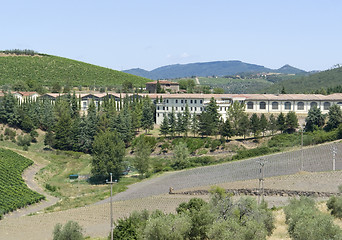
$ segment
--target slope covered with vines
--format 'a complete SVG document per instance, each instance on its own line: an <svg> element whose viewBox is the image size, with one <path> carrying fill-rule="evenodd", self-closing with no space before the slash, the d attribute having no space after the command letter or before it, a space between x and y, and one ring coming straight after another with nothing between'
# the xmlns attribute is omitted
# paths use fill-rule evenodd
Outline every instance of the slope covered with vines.
<svg viewBox="0 0 342 240"><path fill-rule="evenodd" d="M35 192L28 188L21 176L24 169L33 164L33 161L22 156L12 151L0 148L0 220L3 213L4 214L37 202L45 198L44 196L40 194Z"/></svg>

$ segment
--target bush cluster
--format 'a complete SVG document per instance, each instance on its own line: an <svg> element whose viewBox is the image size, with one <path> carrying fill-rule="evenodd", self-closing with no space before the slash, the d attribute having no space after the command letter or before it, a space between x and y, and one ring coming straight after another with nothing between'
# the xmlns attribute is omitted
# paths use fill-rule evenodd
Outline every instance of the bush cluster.
<svg viewBox="0 0 342 240"><path fill-rule="evenodd" d="M331 215L332 215L338 218L342 219L342 197L331 196L327 203L327 206L330 211L331 209Z"/></svg>
<svg viewBox="0 0 342 240"><path fill-rule="evenodd" d="M303 197L299 199L292 199L289 205L284 208L286 216L286 222L288 225L288 231L292 239L297 240L301 240L308 239L312 240L333 239L342 239L342 233L341 229L337 226L333 224L333 218L330 216L321 212L315 207L315 203L313 199Z"/></svg>
<svg viewBox="0 0 342 240"><path fill-rule="evenodd" d="M255 199L247 197L234 202L230 196L226 194L223 189L218 188L212 191L211 199L208 203L201 199L195 198L186 203L181 203L176 210L177 214L165 214L158 210L151 213L147 211L135 212L128 217L117 221L114 231L114 239L162 239L166 240L183 239L252 239L263 239L272 234L274 227L274 219L272 214L265 204L258 206Z"/></svg>

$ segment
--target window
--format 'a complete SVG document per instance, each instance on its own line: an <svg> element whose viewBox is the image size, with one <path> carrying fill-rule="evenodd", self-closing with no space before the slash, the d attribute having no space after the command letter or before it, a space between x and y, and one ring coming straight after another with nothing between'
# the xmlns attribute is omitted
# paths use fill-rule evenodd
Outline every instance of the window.
<svg viewBox="0 0 342 240"><path fill-rule="evenodd" d="M168 106L167 108L166 106L166 110L169 110Z"/></svg>
<svg viewBox="0 0 342 240"><path fill-rule="evenodd" d="M159 110L159 106L157 106L157 110Z"/></svg>
<svg viewBox="0 0 342 240"><path fill-rule="evenodd" d="M186 104L187 102L187 100L183 100L185 101Z"/></svg>
<svg viewBox="0 0 342 240"><path fill-rule="evenodd" d="M266 103L264 102L260 102L259 107L261 109L266 109Z"/></svg>
<svg viewBox="0 0 342 240"><path fill-rule="evenodd" d="M298 102L297 105L297 110L304 110L304 102Z"/></svg>
<svg viewBox="0 0 342 240"><path fill-rule="evenodd" d="M203 111L201 106L200 111Z"/></svg>
<svg viewBox="0 0 342 240"><path fill-rule="evenodd" d="M181 103L183 103L183 100L181 100Z"/></svg>
<svg viewBox="0 0 342 240"><path fill-rule="evenodd" d="M158 118L159 117L159 113L157 113Z"/></svg>
<svg viewBox="0 0 342 240"><path fill-rule="evenodd" d="M178 109L178 107L175 107L176 112Z"/></svg>
<svg viewBox="0 0 342 240"><path fill-rule="evenodd" d="M178 103L178 100L176 98L175 103Z"/></svg>
<svg viewBox="0 0 342 240"><path fill-rule="evenodd" d="M324 105L323 106L324 110L329 110L331 104L328 102L324 102Z"/></svg>
<svg viewBox="0 0 342 240"><path fill-rule="evenodd" d="M166 103L169 103L169 100L167 98Z"/></svg>
<svg viewBox="0 0 342 240"><path fill-rule="evenodd" d="M197 100L194 100L194 103L197 104Z"/></svg>
<svg viewBox="0 0 342 240"><path fill-rule="evenodd" d="M181 107L181 111L185 110L183 109L185 108Z"/></svg>
<svg viewBox="0 0 342 240"><path fill-rule="evenodd" d="M222 107L220 107L220 111L222 111Z"/></svg>
<svg viewBox="0 0 342 240"><path fill-rule="evenodd" d="M342 107L342 102L338 102L337 105L341 107Z"/></svg>
<svg viewBox="0 0 342 240"><path fill-rule="evenodd" d="M193 107L190 107L190 111L194 110L193 109Z"/></svg>
<svg viewBox="0 0 342 240"><path fill-rule="evenodd" d="M285 110L291 110L291 102L285 102Z"/></svg>
<svg viewBox="0 0 342 240"><path fill-rule="evenodd" d="M163 105L163 110L165 110L165 107Z"/></svg>
<svg viewBox="0 0 342 240"><path fill-rule="evenodd" d="M247 109L253 109L254 107L254 103L252 102L248 102L247 105Z"/></svg>
<svg viewBox="0 0 342 240"><path fill-rule="evenodd" d="M195 106L194 111L197 111L197 107L196 108Z"/></svg>
<svg viewBox="0 0 342 240"><path fill-rule="evenodd" d="M193 102L193 100L190 100L190 104L194 103Z"/></svg>
<svg viewBox="0 0 342 240"><path fill-rule="evenodd" d="M203 100L200 100L200 104L204 103L203 102Z"/></svg>
<svg viewBox="0 0 342 240"><path fill-rule="evenodd" d="M278 110L278 104L279 106L278 102L272 102L272 110Z"/></svg>
<svg viewBox="0 0 342 240"><path fill-rule="evenodd" d="M318 107L317 106L317 102L311 102L310 104L310 108Z"/></svg>

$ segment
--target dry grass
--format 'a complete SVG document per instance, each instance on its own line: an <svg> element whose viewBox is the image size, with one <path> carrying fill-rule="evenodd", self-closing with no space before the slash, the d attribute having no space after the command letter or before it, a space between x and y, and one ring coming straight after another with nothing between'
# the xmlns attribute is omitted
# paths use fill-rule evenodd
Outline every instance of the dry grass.
<svg viewBox="0 0 342 240"><path fill-rule="evenodd" d="M276 227L271 236L266 239L269 240L280 240L291 239L287 231L287 225L285 222L285 214L283 210L284 209L281 209L274 212L275 220L275 227Z"/></svg>

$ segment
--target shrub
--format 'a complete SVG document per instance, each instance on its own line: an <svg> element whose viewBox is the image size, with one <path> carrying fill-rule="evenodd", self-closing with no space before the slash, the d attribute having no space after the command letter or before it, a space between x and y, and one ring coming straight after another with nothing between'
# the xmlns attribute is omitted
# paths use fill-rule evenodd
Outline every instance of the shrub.
<svg viewBox="0 0 342 240"><path fill-rule="evenodd" d="M288 147L296 146L301 144L301 138L300 134L288 134L284 133L286 134L281 134L273 136L268 142L268 146L272 148L273 147L281 148Z"/></svg>
<svg viewBox="0 0 342 240"><path fill-rule="evenodd" d="M315 240L328 239L341 239L342 235L341 229L334 225L331 216L321 213L315 206L315 201L309 198L301 197L299 200L295 199L291 200L289 205L284 208L286 216L286 222L288 225L288 231L292 239L304 239L311 239Z"/></svg>
<svg viewBox="0 0 342 240"><path fill-rule="evenodd" d="M82 227L76 222L70 221L63 226L62 224L56 224L53 233L53 240L70 240L68 239L76 240L80 240L84 239L82 232L83 231Z"/></svg>
<svg viewBox="0 0 342 240"><path fill-rule="evenodd" d="M330 211L331 209L331 215L332 215L338 218L342 219L342 197L338 197L332 196L332 198L331 196L327 202L327 206Z"/></svg>
<svg viewBox="0 0 342 240"><path fill-rule="evenodd" d="M215 141L214 139L211 143L211 147L210 151L213 152L221 145L221 141L217 139Z"/></svg>
<svg viewBox="0 0 342 240"><path fill-rule="evenodd" d="M18 140L17 143L18 146L27 146L27 147L31 145L31 143L32 139L30 135L26 135L22 136L18 136L17 139Z"/></svg>
<svg viewBox="0 0 342 240"><path fill-rule="evenodd" d="M10 129L11 128L6 128L4 132L4 135L7 136L12 140L15 138L16 134L16 132L15 131Z"/></svg>

